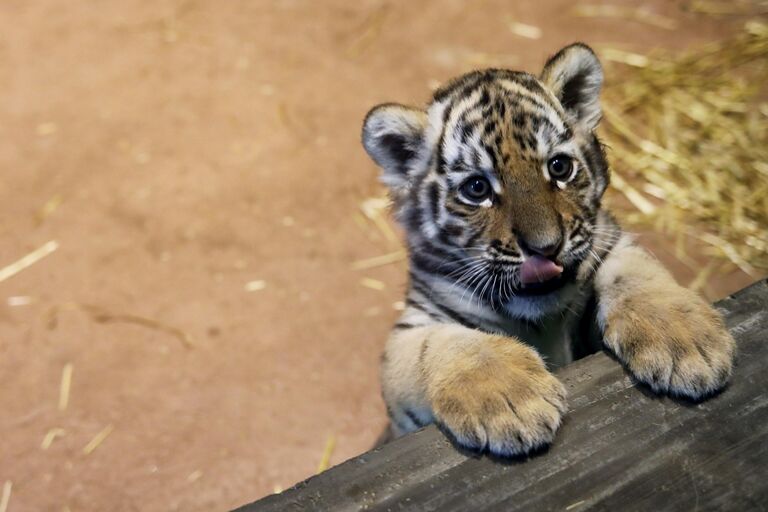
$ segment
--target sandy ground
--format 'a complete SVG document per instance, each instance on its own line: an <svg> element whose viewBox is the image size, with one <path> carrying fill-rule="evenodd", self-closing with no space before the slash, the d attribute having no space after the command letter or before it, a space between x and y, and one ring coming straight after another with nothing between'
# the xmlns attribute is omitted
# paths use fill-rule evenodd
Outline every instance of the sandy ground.
<svg viewBox="0 0 768 512"><path fill-rule="evenodd" d="M364 271L350 269L353 261L391 252L399 247L370 225L364 228L355 220L361 201L381 194L374 167L359 145L359 126L368 107L385 100L422 104L435 84L476 66L501 65L538 71L546 56L574 39L642 51L658 46L676 49L719 38L745 21L738 17L716 19L686 12L679 1L642 2L653 12L678 20L675 31L635 21L573 17L571 0L397 1L105 1L3 0L0 15L0 267L55 239L59 249L0 285L0 483L13 482L8 511L165 510L227 510L314 474L329 435L337 439L331 462L338 463L369 448L386 421L377 383L378 357L406 280L402 262ZM711 299L744 286L750 277L716 275L706 290ZM512 20L541 27L541 39L526 39L508 30ZM664 260L675 264L664 240L651 234L642 238ZM71 363L72 375L68 404L59 407L62 370ZM360 285L365 277L386 283L382 291ZM40 446L50 429L62 429L46 450ZM693 271L675 265L679 279L688 283Z"/></svg>

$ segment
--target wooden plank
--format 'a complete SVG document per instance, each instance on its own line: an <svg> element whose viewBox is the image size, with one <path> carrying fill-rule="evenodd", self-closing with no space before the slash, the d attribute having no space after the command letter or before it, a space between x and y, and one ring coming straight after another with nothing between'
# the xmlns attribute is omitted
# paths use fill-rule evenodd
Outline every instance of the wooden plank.
<svg viewBox="0 0 768 512"><path fill-rule="evenodd" d="M717 304L738 344L738 358L733 380L725 392L699 405L653 395L632 383L618 363L599 352L564 368L558 374L568 388L570 409L553 446L547 452L527 459L502 461L457 451L433 425L350 460L279 494L240 508L237 512L325 510L339 511L368 510L468 511L563 510L578 512L589 510L761 510L768 507L768 366L768 280L763 280Z"/></svg>

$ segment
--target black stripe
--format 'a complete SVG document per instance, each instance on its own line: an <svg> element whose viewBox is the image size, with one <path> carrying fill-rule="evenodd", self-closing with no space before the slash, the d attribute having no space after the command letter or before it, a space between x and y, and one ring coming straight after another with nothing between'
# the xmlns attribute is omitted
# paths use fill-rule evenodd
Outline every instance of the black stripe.
<svg viewBox="0 0 768 512"><path fill-rule="evenodd" d="M428 185L428 196L430 203L430 209L432 214L433 220L437 220L439 216L439 211L440 195L438 186L437 182L433 182Z"/></svg>
<svg viewBox="0 0 768 512"><path fill-rule="evenodd" d="M500 98L496 98L496 105L495 107L498 114L502 120L506 115L506 105L504 101Z"/></svg>
<svg viewBox="0 0 768 512"><path fill-rule="evenodd" d="M401 432L407 432L409 429L399 421L394 412L389 404L386 404L386 411L389 418L392 423L394 423Z"/></svg>
<svg viewBox="0 0 768 512"><path fill-rule="evenodd" d="M433 311L429 308L425 307L425 305L409 297L407 297L405 303L407 307L411 307L420 311L428 315L432 319L436 321L440 322L444 321L444 317L440 316L438 311Z"/></svg>
<svg viewBox="0 0 768 512"><path fill-rule="evenodd" d="M461 237L463 233L463 227L457 224L447 223L440 228L438 235L438 239L443 243L447 245L456 245L457 239Z"/></svg>
<svg viewBox="0 0 768 512"><path fill-rule="evenodd" d="M427 284L422 281L412 272L410 274L411 282L411 286L428 300L430 305L435 307L441 314L460 324L473 329L480 329L477 325L464 316L442 304L434 300L432 292Z"/></svg>
<svg viewBox="0 0 768 512"><path fill-rule="evenodd" d="M424 425L412 411L404 407L403 411L406 416L419 428L423 427Z"/></svg>
<svg viewBox="0 0 768 512"><path fill-rule="evenodd" d="M438 143L437 150L437 163L436 170L438 174L444 174L446 165L443 152L443 147L445 139L447 122L453 109L453 104L446 106L443 115L441 133Z"/></svg>
<svg viewBox="0 0 768 512"><path fill-rule="evenodd" d="M467 247L475 247L475 246L477 242L483 234L482 230L478 230L478 231L472 234L468 240L466 244Z"/></svg>
<svg viewBox="0 0 768 512"><path fill-rule="evenodd" d="M532 97L523 95L518 93L516 97L520 105L527 103L525 106L532 110L540 109L545 111L548 110L553 110L559 115L556 108L553 104L549 102L547 98L539 96ZM533 93L535 96L536 92L529 89L529 92Z"/></svg>
<svg viewBox="0 0 768 512"><path fill-rule="evenodd" d="M419 326L406 322L398 322L393 325L392 330L405 330L414 328Z"/></svg>
<svg viewBox="0 0 768 512"><path fill-rule="evenodd" d="M566 130L562 133L558 135L558 142L562 144L573 138L573 133L571 129L572 128L566 126Z"/></svg>
<svg viewBox="0 0 768 512"><path fill-rule="evenodd" d="M536 150L538 147L538 141L536 137L532 134L528 134L527 138L527 142L529 146L532 150Z"/></svg>
<svg viewBox="0 0 768 512"><path fill-rule="evenodd" d="M466 121L462 122L460 140L462 144L466 144L469 138L473 137L475 133L481 122L481 119L474 119L474 120L467 122Z"/></svg>
<svg viewBox="0 0 768 512"><path fill-rule="evenodd" d="M479 105L484 107L490 105L491 99L489 91L487 88L483 88L481 96L479 101Z"/></svg>
<svg viewBox="0 0 768 512"><path fill-rule="evenodd" d="M397 426L401 433L402 432L408 432L410 429L406 426L405 426L393 416L390 416L391 421Z"/></svg>
<svg viewBox="0 0 768 512"><path fill-rule="evenodd" d="M515 131L512 135L514 139L517 144L523 151L527 151L528 150L527 141L522 135L522 133Z"/></svg>
<svg viewBox="0 0 768 512"><path fill-rule="evenodd" d="M434 257L427 253L416 253L411 255L410 261L411 263L411 268L419 269L425 273L430 274L447 275L458 270L462 267L457 263L443 260Z"/></svg>
<svg viewBox="0 0 768 512"><path fill-rule="evenodd" d="M423 340L419 356L419 367L422 373L425 371L425 363L426 353L428 349L429 339L428 337Z"/></svg>
<svg viewBox="0 0 768 512"><path fill-rule="evenodd" d="M457 248L454 246L446 244L447 249L436 244L433 240L426 239L422 241L419 247L414 249L416 251L427 251L430 255L440 257L446 262L454 262L457 258L456 252L451 252L451 250L455 251Z"/></svg>
<svg viewBox="0 0 768 512"><path fill-rule="evenodd" d="M494 120L492 119L487 119L483 127L482 135L486 137L490 136L496 130L497 126Z"/></svg>
<svg viewBox="0 0 768 512"><path fill-rule="evenodd" d="M494 171L498 172L503 171L499 167L499 160L500 160L498 152L498 146L490 145L483 142L483 146L487 154L491 160L491 166Z"/></svg>
<svg viewBox="0 0 768 512"><path fill-rule="evenodd" d="M573 253L579 252L583 247L588 245L592 242L591 241L586 239L584 239L572 246L571 251Z"/></svg>
<svg viewBox="0 0 768 512"><path fill-rule="evenodd" d="M476 209L476 207L466 205L457 201L453 201L446 204L446 208L451 215L464 219L468 218Z"/></svg>
<svg viewBox="0 0 768 512"><path fill-rule="evenodd" d="M404 212L403 218L403 222L408 230L412 231L421 232L422 209L415 205ZM413 204L413 199L411 199L411 200Z"/></svg>

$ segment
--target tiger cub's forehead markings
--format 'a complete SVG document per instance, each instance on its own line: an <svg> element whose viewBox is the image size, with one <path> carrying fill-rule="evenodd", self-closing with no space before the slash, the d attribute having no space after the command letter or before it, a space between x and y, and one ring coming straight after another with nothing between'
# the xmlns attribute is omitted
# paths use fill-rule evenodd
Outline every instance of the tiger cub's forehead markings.
<svg viewBox="0 0 768 512"><path fill-rule="evenodd" d="M484 160L480 154L481 148L479 134L475 131L470 138L466 138L466 134L457 128L465 121L467 113L478 105L483 94L487 94L487 92L477 88L471 95L452 104L443 126L443 134L441 145L444 163L450 166L461 160L467 163L473 159L479 160L475 164L489 166L491 161L486 156ZM480 113L478 119L482 119L482 113Z"/></svg>
<svg viewBox="0 0 768 512"><path fill-rule="evenodd" d="M564 114L550 92L539 86L534 87L530 84L523 85L518 82L509 80L499 80L497 83L505 90L509 92L522 104L527 104L539 114L545 115L550 124L555 127L560 131L564 131L568 128L563 124L563 116Z"/></svg>
<svg viewBox="0 0 768 512"><path fill-rule="evenodd" d="M488 148L483 138L483 132L480 128L483 124L487 125L494 122L493 118L489 116L490 91L486 84L477 86L468 96L455 101L451 106L442 129L443 134L440 148L443 155L443 162L452 173L471 171L483 171L487 174L494 173L496 161L488 152Z"/></svg>
<svg viewBox="0 0 768 512"><path fill-rule="evenodd" d="M435 94L443 100L434 102L428 111L432 133L437 136L438 152L438 175L450 170L447 177L448 187L455 186L471 175L480 172L487 178L496 194L503 194L502 183L496 173L502 172L507 162L501 151L502 136L513 134L517 138L528 132L527 146L535 154L529 155L544 161L543 174L546 180L551 181L546 168L546 160L558 151L579 159L581 155L578 146L574 144L572 131L563 119L564 114L552 95L531 76L520 74L513 77L495 76L491 79L479 79L464 87L455 87L451 94ZM558 183L559 188L563 188L564 184ZM500 166L500 156L504 165Z"/></svg>

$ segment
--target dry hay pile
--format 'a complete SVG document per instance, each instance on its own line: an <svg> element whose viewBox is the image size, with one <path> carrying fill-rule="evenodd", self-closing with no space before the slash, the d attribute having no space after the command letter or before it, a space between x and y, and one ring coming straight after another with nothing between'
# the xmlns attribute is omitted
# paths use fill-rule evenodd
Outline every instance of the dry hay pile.
<svg viewBox="0 0 768 512"><path fill-rule="evenodd" d="M607 48L600 52L605 60L622 63L608 71L609 82L604 100L604 119L602 136L614 169L613 186L625 195L633 210L622 216L632 225L650 227L678 236L678 255L682 261L692 261L683 251L689 236L706 245L710 262L702 273L726 270L734 265L755 278L768 269L768 110L766 82L768 77L768 25L752 20L734 37L673 57L668 54L637 55Z"/></svg>

